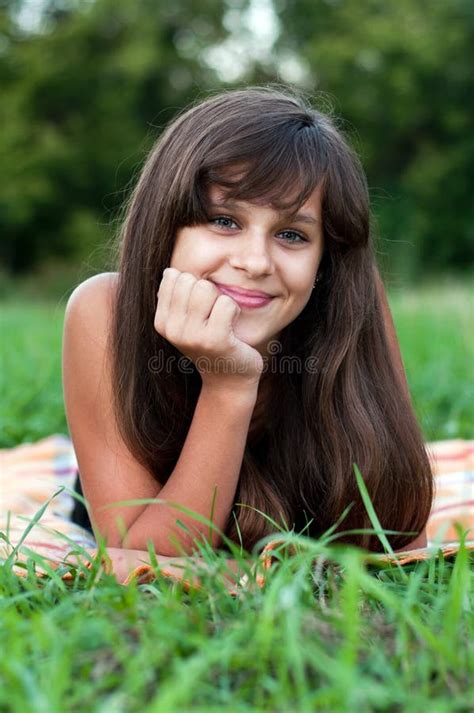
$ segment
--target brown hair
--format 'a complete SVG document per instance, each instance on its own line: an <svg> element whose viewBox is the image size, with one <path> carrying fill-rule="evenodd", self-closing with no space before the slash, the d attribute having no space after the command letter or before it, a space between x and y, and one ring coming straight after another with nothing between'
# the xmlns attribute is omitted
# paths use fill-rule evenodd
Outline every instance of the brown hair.
<svg viewBox="0 0 474 713"><path fill-rule="evenodd" d="M288 369L272 376L271 402L264 435L258 444L247 442L235 501L251 507L237 507L229 517L226 534L235 541L251 549L258 539L276 529L255 508L299 531L311 520L305 533L317 537L335 523L349 503L354 503L338 531L371 526L357 487L353 464L358 464L383 529L420 532L427 522L433 498L433 479L422 436L408 396L394 365L386 336L381 304L376 287L376 267L369 225L369 200L365 176L359 161L332 120L290 91L266 87L229 91L213 96L185 111L169 125L152 149L128 204L119 240L118 289L111 339L115 390L115 413L121 434L133 454L161 483L165 483L177 462L193 416L202 381L196 369L157 371L150 366L161 352L163 363L175 363L183 355L153 328L157 293L164 268L169 266L177 229L206 221L206 199L209 183L219 184L233 199L265 201L284 208L298 208L320 183L323 189L324 252L320 267L322 276L303 311L280 335L281 355L312 357L318 369ZM382 549L377 535L358 534L340 538L374 551ZM394 535L388 537L395 550L409 543L414 536Z"/></svg>

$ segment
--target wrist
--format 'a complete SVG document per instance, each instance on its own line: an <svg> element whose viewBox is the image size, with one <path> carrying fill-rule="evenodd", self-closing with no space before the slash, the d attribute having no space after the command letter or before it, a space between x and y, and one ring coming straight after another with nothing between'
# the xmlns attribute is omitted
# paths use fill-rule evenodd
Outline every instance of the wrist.
<svg viewBox="0 0 474 713"><path fill-rule="evenodd" d="M239 382L233 383L225 382L227 383L217 381L213 382L209 381L203 382L200 393L205 396L209 395L213 398L217 398L236 405L241 404L245 406L254 406L256 402L258 393L259 382L254 380L248 381L240 380Z"/></svg>

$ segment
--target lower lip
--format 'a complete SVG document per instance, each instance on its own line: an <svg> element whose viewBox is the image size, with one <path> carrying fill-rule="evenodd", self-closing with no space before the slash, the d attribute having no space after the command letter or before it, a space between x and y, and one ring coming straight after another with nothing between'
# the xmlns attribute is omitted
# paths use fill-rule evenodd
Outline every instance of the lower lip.
<svg viewBox="0 0 474 713"><path fill-rule="evenodd" d="M249 297L238 294L224 288L219 285L216 285L221 293L229 296L237 302L241 307L246 308L259 308L263 307L267 305L272 301L273 297Z"/></svg>

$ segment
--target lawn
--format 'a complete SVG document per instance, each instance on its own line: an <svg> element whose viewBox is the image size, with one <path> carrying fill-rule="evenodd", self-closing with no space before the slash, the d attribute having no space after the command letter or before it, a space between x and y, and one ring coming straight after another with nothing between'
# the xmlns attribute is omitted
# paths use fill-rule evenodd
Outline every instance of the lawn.
<svg viewBox="0 0 474 713"><path fill-rule="evenodd" d="M474 670L473 570L464 547L453 562L440 558L399 569L365 564L359 550L303 539L293 557L283 547L263 589L254 586L237 598L230 597L217 578L209 574L205 590L188 593L165 578L148 585L119 586L112 576L100 576L96 570L67 584L56 575L39 582L31 573L21 580L7 567L0 568L0 712L59 711L143 712L194 711L351 712L392 711L441 713L472 710L472 677ZM414 406L427 440L472 436L472 405L474 349L472 292L466 283L454 282L389 293ZM6 447L54 433L67 433L61 394L60 354L64 301L33 304L12 298L2 304L2 411L0 417L0 446ZM209 563L218 568L220 556L208 554Z"/></svg>

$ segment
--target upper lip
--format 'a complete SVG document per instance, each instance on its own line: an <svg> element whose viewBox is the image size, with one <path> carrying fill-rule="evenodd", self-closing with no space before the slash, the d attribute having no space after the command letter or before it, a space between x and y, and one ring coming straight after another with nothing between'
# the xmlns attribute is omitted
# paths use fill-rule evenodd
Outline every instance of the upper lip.
<svg viewBox="0 0 474 713"><path fill-rule="evenodd" d="M215 284L228 290L244 297L267 298L273 297L274 296L266 292L250 290L232 285L225 284L216 282Z"/></svg>

